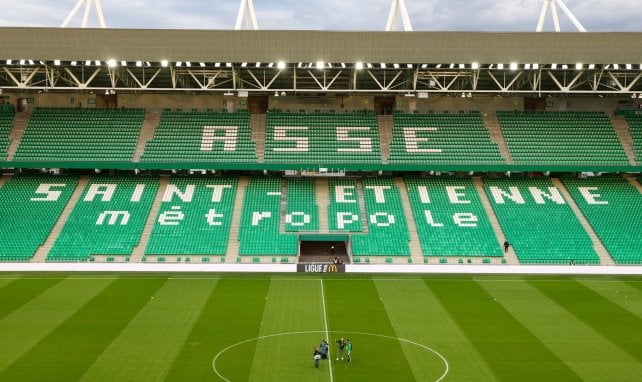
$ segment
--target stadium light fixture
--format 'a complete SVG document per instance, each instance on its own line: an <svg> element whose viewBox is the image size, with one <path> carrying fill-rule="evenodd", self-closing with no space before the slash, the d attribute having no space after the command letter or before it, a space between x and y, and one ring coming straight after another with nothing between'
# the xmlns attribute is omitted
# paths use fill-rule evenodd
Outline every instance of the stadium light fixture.
<svg viewBox="0 0 642 382"><path fill-rule="evenodd" d="M556 68L557 70L557 65L558 64L555 63L551 64L551 69L555 70Z"/></svg>
<svg viewBox="0 0 642 382"><path fill-rule="evenodd" d="M511 63L510 64L510 70L514 71L518 69L518 64L514 62L513 62Z"/></svg>
<svg viewBox="0 0 642 382"><path fill-rule="evenodd" d="M452 62L449 66L450 69L454 69L455 64L453 63Z"/></svg>
<svg viewBox="0 0 642 382"><path fill-rule="evenodd" d="M127 62L123 60L121 62L121 66L126 67L127 67Z"/></svg>
<svg viewBox="0 0 642 382"><path fill-rule="evenodd" d="M625 66L627 70L632 70L632 64L626 64Z"/></svg>
<svg viewBox="0 0 642 382"><path fill-rule="evenodd" d="M595 64L589 64L588 67L590 70L594 70L595 68Z"/></svg>
<svg viewBox="0 0 642 382"><path fill-rule="evenodd" d="M619 64L613 64L613 69L615 70L619 70Z"/></svg>
<svg viewBox="0 0 642 382"><path fill-rule="evenodd" d="M465 98L466 96L466 95L463 91L461 94L461 98Z"/></svg>
<svg viewBox="0 0 642 382"><path fill-rule="evenodd" d="M190 61L186 61L186 65L187 67L191 67L191 62Z"/></svg>
<svg viewBox="0 0 642 382"><path fill-rule="evenodd" d="M532 69L535 70L539 70L540 65L537 63L533 63L532 65Z"/></svg>
<svg viewBox="0 0 642 382"><path fill-rule="evenodd" d="M272 68L274 65L275 64L271 62L268 64L268 68Z"/></svg>
<svg viewBox="0 0 642 382"><path fill-rule="evenodd" d="M85 66L90 66L91 65L91 61L90 60L86 60L85 62Z"/></svg>
<svg viewBox="0 0 642 382"><path fill-rule="evenodd" d="M436 67L438 69L440 69L442 65L443 64L437 64Z"/></svg>
<svg viewBox="0 0 642 382"><path fill-rule="evenodd" d="M413 67L413 64L407 64L407 68L409 69L413 69L414 65Z"/></svg>
<svg viewBox="0 0 642 382"><path fill-rule="evenodd" d="M147 67L151 67L151 63L148 61L145 62Z"/></svg>
<svg viewBox="0 0 642 382"><path fill-rule="evenodd" d="M577 70L582 70L583 68L583 64L581 63L576 63L575 68Z"/></svg>
<svg viewBox="0 0 642 382"><path fill-rule="evenodd" d="M321 70L324 68L324 62L322 61L317 61L316 64L316 69Z"/></svg>
<svg viewBox="0 0 642 382"><path fill-rule="evenodd" d="M374 68L372 67L374 66L370 63L367 63L367 67L370 69Z"/></svg>
<svg viewBox="0 0 642 382"><path fill-rule="evenodd" d="M11 65L12 64L12 60L8 59L6 61L6 65Z"/></svg>
<svg viewBox="0 0 642 382"><path fill-rule="evenodd" d="M472 98L472 94L473 93L469 92L465 95L469 98Z"/></svg>
<svg viewBox="0 0 642 382"><path fill-rule="evenodd" d="M277 68L280 70L282 70L286 68L286 63L283 61L278 61L277 64Z"/></svg>
<svg viewBox="0 0 642 382"><path fill-rule="evenodd" d="M633 99L637 98L636 93L632 93L631 96L632 100Z"/></svg>
<svg viewBox="0 0 642 382"><path fill-rule="evenodd" d="M260 68L261 64L261 62L256 62L255 65L256 68Z"/></svg>
<svg viewBox="0 0 642 382"><path fill-rule="evenodd" d="M61 65L61 61L57 59L55 61L54 59L54 64L55 66L59 66Z"/></svg>
<svg viewBox="0 0 642 382"><path fill-rule="evenodd" d="M26 60L25 59L21 59L19 62L20 65L24 65L26 64Z"/></svg>
<svg viewBox="0 0 642 382"><path fill-rule="evenodd" d="M395 69L399 69L400 67L401 66L397 63L394 63L393 66Z"/></svg>
<svg viewBox="0 0 642 382"><path fill-rule="evenodd" d="M142 67L143 65L142 61L136 61L136 67Z"/></svg>
<svg viewBox="0 0 642 382"><path fill-rule="evenodd" d="M386 69L386 64L384 63L380 63L380 68L382 69Z"/></svg>
<svg viewBox="0 0 642 382"><path fill-rule="evenodd" d="M232 67L232 63L228 62L227 61L226 66L227 68L231 68Z"/></svg>
<svg viewBox="0 0 642 382"><path fill-rule="evenodd" d="M422 64L421 67L422 69L426 69L428 65L429 64Z"/></svg>
<svg viewBox="0 0 642 382"><path fill-rule="evenodd" d="M101 65L101 61L99 60L95 60L95 64L96 66L100 66Z"/></svg>
<svg viewBox="0 0 642 382"><path fill-rule="evenodd" d="M34 60L28 60L29 64L30 65L34 65Z"/></svg>
<svg viewBox="0 0 642 382"><path fill-rule="evenodd" d="M176 67L182 67L182 62L181 61L177 61L176 63Z"/></svg>
<svg viewBox="0 0 642 382"><path fill-rule="evenodd" d="M76 66L77 65L77 61L71 61L71 66Z"/></svg>
<svg viewBox="0 0 642 382"><path fill-rule="evenodd" d="M333 67L332 63L328 63L328 67L332 69Z"/></svg>
<svg viewBox="0 0 642 382"><path fill-rule="evenodd" d="M358 62L355 64L355 68L358 70L359 70L363 69L364 65L363 62Z"/></svg>
<svg viewBox="0 0 642 382"><path fill-rule="evenodd" d="M474 62L471 64L471 68L474 70L480 69L479 68L479 64L478 62Z"/></svg>
<svg viewBox="0 0 642 382"><path fill-rule="evenodd" d="M504 69L504 65L503 63L499 63L498 62L497 67L499 70L503 70Z"/></svg>
<svg viewBox="0 0 642 382"><path fill-rule="evenodd" d="M203 62L199 62L200 67L204 67L203 68L207 65Z"/></svg>
<svg viewBox="0 0 642 382"><path fill-rule="evenodd" d="M219 68L221 65L221 63L219 62L217 62L213 65L217 68Z"/></svg>
<svg viewBox="0 0 642 382"><path fill-rule="evenodd" d="M246 68L247 66L247 62L242 62L241 65L242 68Z"/></svg>
<svg viewBox="0 0 642 382"><path fill-rule="evenodd" d="M167 67L169 64L168 60L161 60L161 66L163 67ZM138 67L138 63L137 61L137 65Z"/></svg>
<svg viewBox="0 0 642 382"><path fill-rule="evenodd" d="M567 64L563 64L562 67L563 70L567 70L569 68Z"/></svg>
<svg viewBox="0 0 642 382"><path fill-rule="evenodd" d="M524 69L529 70L531 69L531 65L530 63L526 63L525 65L524 63Z"/></svg>
<svg viewBox="0 0 642 382"><path fill-rule="evenodd" d="M303 68L303 63L301 62L300 61L297 65L298 68Z"/></svg>

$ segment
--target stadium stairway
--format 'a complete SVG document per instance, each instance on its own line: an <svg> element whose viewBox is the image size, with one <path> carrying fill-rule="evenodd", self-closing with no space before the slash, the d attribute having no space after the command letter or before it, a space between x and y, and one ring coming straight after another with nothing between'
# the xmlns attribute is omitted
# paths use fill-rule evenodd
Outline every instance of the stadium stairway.
<svg viewBox="0 0 642 382"><path fill-rule="evenodd" d="M492 113L490 114L484 114L483 119L484 124L489 133L491 140L497 144L499 148L500 152L506 163L511 164L513 163L507 144L505 140L496 114Z"/></svg>
<svg viewBox="0 0 642 382"><path fill-rule="evenodd" d="M483 205L499 244L503 250L503 244L506 240L505 234L491 205L487 195L484 189L483 181L481 177L474 177L473 180L475 187ZM518 265L519 263L513 247L511 246L504 254L504 258L509 265Z"/></svg>
<svg viewBox="0 0 642 382"><path fill-rule="evenodd" d="M267 114L250 114L250 126L252 131L251 136L256 144L256 153L259 163L264 163L265 142L265 138L267 121Z"/></svg>
<svg viewBox="0 0 642 382"><path fill-rule="evenodd" d="M394 126L394 120L393 115L378 115L377 118L379 130L379 135L382 159L382 163L388 163L388 159L390 155L390 143L392 138L392 133Z"/></svg>
<svg viewBox="0 0 642 382"><path fill-rule="evenodd" d="M161 116L161 112L157 111L149 111L145 113L142 127L140 133L137 143L133 158L133 162L139 162L142 155L145 149L146 145L149 140L153 139L156 127L160 124Z"/></svg>
<svg viewBox="0 0 642 382"><path fill-rule="evenodd" d="M610 116L611 123L615 131L619 138L621 144L626 154L630 164L633 166L637 165L635 152L633 148L633 139L630 133L630 128L624 116Z"/></svg>
<svg viewBox="0 0 642 382"><path fill-rule="evenodd" d="M243 201L246 188L249 182L248 177L244 176L238 178L236 194L232 218L225 259L225 262L230 263L237 259L239 252L239 228L241 220Z"/></svg>
<svg viewBox="0 0 642 382"><path fill-rule="evenodd" d="M329 181L325 178L320 178L315 180L315 187L316 201L318 206L319 220L319 233L329 233L328 212L328 207L330 198L329 189Z"/></svg>
<svg viewBox="0 0 642 382"><path fill-rule="evenodd" d="M587 233L592 242L594 250L599 257L601 265L615 265L607 250L578 206L561 180L556 178L551 178L552 183L558 188L577 218L580 223Z"/></svg>
<svg viewBox="0 0 642 382"><path fill-rule="evenodd" d="M369 233L368 223L365 202L365 196L362 181L357 181L358 202L359 208L359 213L361 220L362 233L367 234Z"/></svg>
<svg viewBox="0 0 642 382"><path fill-rule="evenodd" d="M7 149L7 160L9 161L13 160L14 157L20 142L25 132L28 123L31 117L31 113L24 112L20 112L15 115L13 123L13 127L10 133L9 137L10 143Z"/></svg>
<svg viewBox="0 0 642 382"><path fill-rule="evenodd" d="M58 220L52 229L49 235L42 245L37 250L29 262L36 263L44 263L50 251L68 219L76 204L82 195L85 187L89 180L89 176L81 176L78 180L77 187L60 215Z"/></svg>
<svg viewBox="0 0 642 382"><path fill-rule="evenodd" d="M424 259L418 234L416 224L412 210L411 204L409 199L407 186L402 178L398 177L395 179L395 183L400 191L401 198L404 211L406 217L409 235L409 240L408 245L410 249L411 261L414 263L418 264L422 263Z"/></svg>
<svg viewBox="0 0 642 382"><path fill-rule="evenodd" d="M642 194L642 184L641 184L634 178L630 178L629 177L628 182L632 185Z"/></svg>
<svg viewBox="0 0 642 382"><path fill-rule="evenodd" d="M158 215L162 204L162 200L169 181L169 177L159 177L159 186L147 219L142 232L139 243L134 248L131 255L131 262L141 262L149 241Z"/></svg>

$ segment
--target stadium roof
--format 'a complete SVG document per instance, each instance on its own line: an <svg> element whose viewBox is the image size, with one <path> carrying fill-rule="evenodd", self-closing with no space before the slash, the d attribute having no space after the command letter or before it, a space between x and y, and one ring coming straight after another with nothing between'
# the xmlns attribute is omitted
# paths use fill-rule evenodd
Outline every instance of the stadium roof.
<svg viewBox="0 0 642 382"><path fill-rule="evenodd" d="M461 62L498 63L502 62L535 63L574 63L579 62L599 64L616 63L642 63L642 33L611 32L607 33L513 32L371 32L207 30L91 29L21 28L0 28L0 59L68 60L101 59L156 61L165 60L171 61L242 62L281 60L287 62L339 62L432 63Z"/></svg>

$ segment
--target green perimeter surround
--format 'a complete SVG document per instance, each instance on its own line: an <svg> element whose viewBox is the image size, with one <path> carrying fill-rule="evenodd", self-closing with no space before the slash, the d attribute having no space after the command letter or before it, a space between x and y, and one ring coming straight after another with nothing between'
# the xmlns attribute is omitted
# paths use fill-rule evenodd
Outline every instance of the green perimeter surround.
<svg viewBox="0 0 642 382"><path fill-rule="evenodd" d="M333 381L435 380L442 367L434 356L405 343L359 333L370 333L407 339L433 348L447 359L451 368L445 380L464 380L476 375L475 380L532 380L561 381L591 379L562 346L583 351L586 330L593 330L591 348L617 349L611 353L603 351L604 359L592 360L594 369L603 365L614 371L610 380L632 381L630 370L642 368L639 328L642 320L642 277L345 275L97 274L42 274L0 274L0 300L9 304L0 308L0 333L16 327L27 337L34 331L42 334L38 341L31 337L31 346L0 370L0 380L37 381L46 376L51 380L109 380L115 376L140 376L140 366L150 367L150 380L218 380L211 366L215 355L233 344L277 331L322 331L311 335L289 336L250 342L220 355L218 370L230 380L296 380L330 381L328 360L322 362L320 371L313 368L312 350L324 334L324 306L331 340L343 335L354 340L353 364L332 359ZM537 322L527 316L529 311L556 312L584 324L572 330L556 348L542 330L557 323L542 314ZM56 309L66 311L63 315L38 308L39 304L53 306L72 296L51 292L62 287L77 294L84 287L86 302ZM163 327L163 323L180 322L183 312L172 310L186 298L196 304L188 309L196 314L177 326ZM187 333L167 351L158 346L158 335L171 340L178 333ZM105 363L99 360L126 343L122 358ZM14 333L0 339L0 351L11 352L11 341L21 337ZM23 312L38 315L24 322L12 320ZM280 370L269 370L268 364L277 360ZM608 359L609 354L619 354L622 359ZM336 355L336 344L331 342L331 353ZM51 330L42 331L43 321ZM617 293L626 290L626 298ZM603 293L593 292L593 285Z"/></svg>

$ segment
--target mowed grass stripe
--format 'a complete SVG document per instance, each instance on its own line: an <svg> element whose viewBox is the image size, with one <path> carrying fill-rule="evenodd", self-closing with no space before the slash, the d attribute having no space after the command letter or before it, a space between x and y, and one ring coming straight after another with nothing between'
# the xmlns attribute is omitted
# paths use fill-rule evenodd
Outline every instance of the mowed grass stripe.
<svg viewBox="0 0 642 382"><path fill-rule="evenodd" d="M328 322L331 334L330 343L335 361L337 350L337 345L334 341L341 337L351 338L353 345L353 361L350 365L346 359L333 363L335 381L412 381L416 380L399 340L366 335L361 333L369 333L389 336L396 339L397 335L389 320L388 315L373 280L342 280L338 278L326 278L324 282Z"/></svg>
<svg viewBox="0 0 642 382"><path fill-rule="evenodd" d="M497 302L477 283L471 280L436 280L426 279L426 283L479 352L499 379L509 381L513 380L526 381L574 381L580 379L569 367L546 347L511 314Z"/></svg>
<svg viewBox="0 0 642 382"><path fill-rule="evenodd" d="M592 381L616 380L621 381L638 381L642 372L642 364L583 322L524 281L511 283L477 281L489 293L543 343L561 359L565 361L584 381ZM559 287L563 289L563 283Z"/></svg>
<svg viewBox="0 0 642 382"><path fill-rule="evenodd" d="M258 280L229 279L225 278L219 281L202 311L188 338L181 349L168 374L167 381L208 381L216 378L211 365L214 357L225 348L241 341L258 336L261 320L266 302L265 298L270 283L268 279ZM217 368L221 374L233 381L246 381L249 377L250 370L247 366L247 362L252 359L255 347L253 343L241 357L225 357L224 353L217 364Z"/></svg>
<svg viewBox="0 0 642 382"><path fill-rule="evenodd" d="M546 281L529 282L552 300L559 304L608 339L625 350L639 361L642 361L642 331L638 329L642 327L642 319L590 289L575 281L564 282L562 289L559 283Z"/></svg>
<svg viewBox="0 0 642 382"><path fill-rule="evenodd" d="M0 291L0 319L2 319L12 312L25 304L49 288L63 280L63 278L58 279L9 279L1 280L4 284Z"/></svg>
<svg viewBox="0 0 642 382"><path fill-rule="evenodd" d="M642 289L635 287L640 283L629 283L624 281L612 280L605 280L605 282L600 282L596 280L586 281L579 281L582 285L590 289L623 308L640 318L642 318Z"/></svg>
<svg viewBox="0 0 642 382"><path fill-rule="evenodd" d="M130 381L156 381L163 380L192 328L218 280L219 279L195 279L167 280L157 292L129 323L125 329L113 341L92 365L82 377L83 381L103 381L107 380Z"/></svg>
<svg viewBox="0 0 642 382"><path fill-rule="evenodd" d="M242 355L243 350L255 345L255 350L251 364L250 381L258 381L262 382L298 380L305 381L330 381L328 365L324 363L320 369L315 369L313 365L313 353L314 347L319 345L323 336L324 323L320 284L320 280L306 277L298 280L273 278L270 283L259 335L263 336L275 334L298 332L319 331L315 333L293 334L260 339L254 343L249 343L236 351L237 357Z"/></svg>
<svg viewBox="0 0 642 382"><path fill-rule="evenodd" d="M446 310L422 279L400 279L375 281L378 292L382 299L390 321L393 325L397 336L417 342L430 347L444 356L450 365L450 369L446 380L461 381L497 381L496 376L466 336L453 320ZM406 356L417 380L428 379L428 376L440 376L443 370L443 362L431 353L425 350L421 350L415 346L401 343Z"/></svg>
<svg viewBox="0 0 642 382"><path fill-rule="evenodd" d="M111 283L114 280L80 280L66 279L55 284L0 320L0 372L5 370L9 365L28 351Z"/></svg>
<svg viewBox="0 0 642 382"><path fill-rule="evenodd" d="M78 380L93 362L148 301L150 296L154 294L165 281L157 279L142 279L136 280L115 280L34 347L6 369L0 376L0 380L11 381L44 381L48 380L67 381Z"/></svg>

